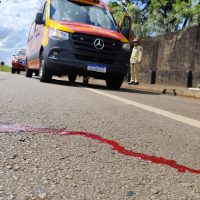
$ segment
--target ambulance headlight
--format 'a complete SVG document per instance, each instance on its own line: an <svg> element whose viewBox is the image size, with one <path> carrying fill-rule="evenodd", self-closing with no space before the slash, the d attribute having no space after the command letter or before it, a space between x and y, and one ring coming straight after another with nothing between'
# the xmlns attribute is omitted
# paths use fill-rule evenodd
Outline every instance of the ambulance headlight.
<svg viewBox="0 0 200 200"><path fill-rule="evenodd" d="M123 49L127 51L130 51L130 44L128 43L123 43L122 46Z"/></svg>
<svg viewBox="0 0 200 200"><path fill-rule="evenodd" d="M69 33L62 31L61 31L57 29L49 29L49 37L51 38L63 40L68 40L69 38Z"/></svg>

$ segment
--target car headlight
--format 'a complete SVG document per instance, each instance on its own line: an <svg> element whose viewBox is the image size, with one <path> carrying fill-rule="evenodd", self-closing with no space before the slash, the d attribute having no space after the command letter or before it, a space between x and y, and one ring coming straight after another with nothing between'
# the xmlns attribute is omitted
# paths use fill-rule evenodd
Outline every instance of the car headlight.
<svg viewBox="0 0 200 200"><path fill-rule="evenodd" d="M49 37L52 38L64 40L68 40L69 38L69 33L61 31L57 29L49 29Z"/></svg>
<svg viewBox="0 0 200 200"><path fill-rule="evenodd" d="M130 51L130 44L128 43L123 43L122 46L123 49L129 51Z"/></svg>

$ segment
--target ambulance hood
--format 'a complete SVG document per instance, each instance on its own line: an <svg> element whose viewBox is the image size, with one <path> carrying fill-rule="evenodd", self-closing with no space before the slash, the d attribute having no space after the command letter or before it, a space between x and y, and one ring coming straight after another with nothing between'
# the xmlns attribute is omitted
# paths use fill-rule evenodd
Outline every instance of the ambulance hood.
<svg viewBox="0 0 200 200"><path fill-rule="evenodd" d="M63 26L71 30L71 32L76 32L81 33L94 35L109 38L119 40L122 42L127 42L127 40L121 33L117 32L104 28L96 26L85 24L73 22L71 22L57 21L57 23L61 25L63 28Z"/></svg>

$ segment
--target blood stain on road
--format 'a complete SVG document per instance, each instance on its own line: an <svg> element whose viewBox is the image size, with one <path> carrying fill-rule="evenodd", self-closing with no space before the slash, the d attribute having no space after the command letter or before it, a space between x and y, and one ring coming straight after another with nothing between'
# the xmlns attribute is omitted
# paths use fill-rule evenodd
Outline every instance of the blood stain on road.
<svg viewBox="0 0 200 200"><path fill-rule="evenodd" d="M194 174L200 174L200 170L193 169L183 165L178 164L176 161L167 159L162 157L157 157L150 155L145 154L132 151L128 150L122 146L117 142L116 141L107 139L95 134L83 132L69 131L65 131L65 128L41 128L23 127L19 125L13 124L14 125L6 124L1 124L0 122L0 133L17 133L24 132L43 133L47 133L63 135L72 136L77 135L75 136L80 136L84 137L104 143L112 147L112 149L123 155L133 157L139 158L146 161L151 161L152 163L164 165L168 166L177 170L178 172L183 173L187 171Z"/></svg>

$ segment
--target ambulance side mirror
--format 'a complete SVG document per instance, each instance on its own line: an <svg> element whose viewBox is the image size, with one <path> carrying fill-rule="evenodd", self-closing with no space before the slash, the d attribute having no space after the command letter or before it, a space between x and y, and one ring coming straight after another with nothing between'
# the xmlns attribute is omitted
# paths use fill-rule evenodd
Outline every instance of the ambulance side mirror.
<svg viewBox="0 0 200 200"><path fill-rule="evenodd" d="M130 42L131 38L132 30L131 32L132 28L132 19L129 15L125 14L122 19L119 26L120 32L126 37L129 42Z"/></svg>
<svg viewBox="0 0 200 200"><path fill-rule="evenodd" d="M43 12L37 12L35 20L35 22L37 25L41 25L44 24L43 17Z"/></svg>

